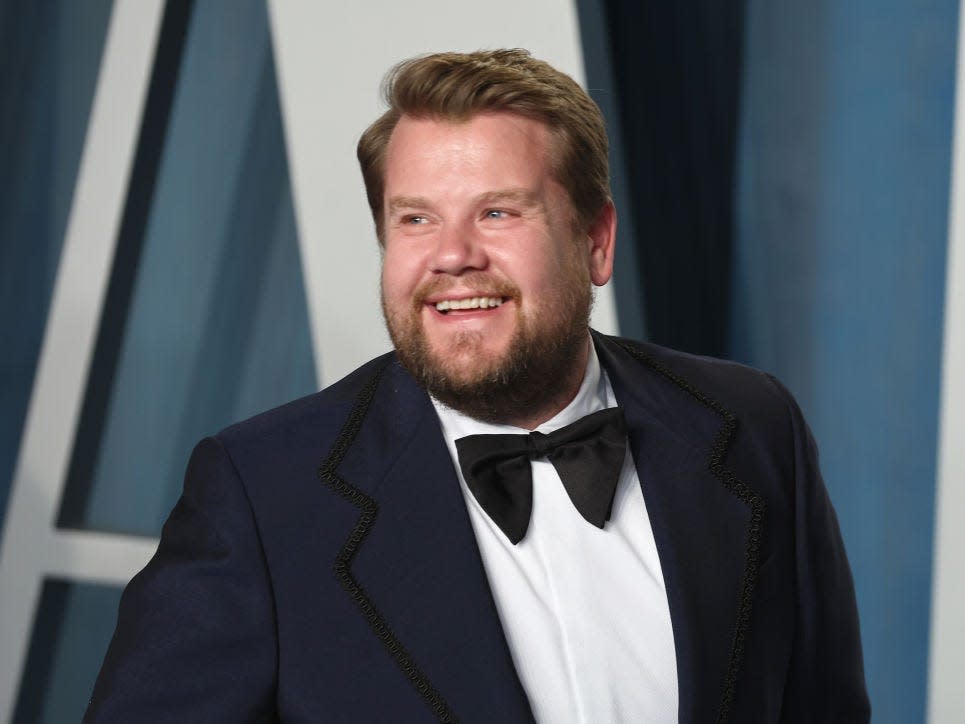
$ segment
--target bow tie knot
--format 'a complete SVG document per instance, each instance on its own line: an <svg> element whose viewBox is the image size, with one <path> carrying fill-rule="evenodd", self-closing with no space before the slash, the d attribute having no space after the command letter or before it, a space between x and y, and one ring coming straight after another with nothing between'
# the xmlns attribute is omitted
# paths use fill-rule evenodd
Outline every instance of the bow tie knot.
<svg viewBox="0 0 965 724"><path fill-rule="evenodd" d="M532 459L545 458L554 466L571 500L584 519L601 529L609 518L616 487L625 457L626 433L623 411L619 408L610 408L593 413L551 433L531 432L527 434L490 434L472 435L455 440L460 466L467 484L474 497L514 545L523 538L528 527L532 505Z"/></svg>
<svg viewBox="0 0 965 724"><path fill-rule="evenodd" d="M537 458L542 457L546 457L554 447L549 436L543 433L533 431L528 434L527 439L529 443L532 457Z"/></svg>

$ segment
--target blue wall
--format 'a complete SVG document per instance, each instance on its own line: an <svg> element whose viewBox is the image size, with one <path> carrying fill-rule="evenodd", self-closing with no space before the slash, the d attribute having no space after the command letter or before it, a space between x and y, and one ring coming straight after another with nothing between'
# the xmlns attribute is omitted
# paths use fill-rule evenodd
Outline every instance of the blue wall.
<svg viewBox="0 0 965 724"><path fill-rule="evenodd" d="M838 512L855 577L863 633L867 679L877 722L922 722L925 712L938 411L958 7L954 0L876 0L796 2L785 0L751 0L748 5L739 172L731 356L777 373L798 397L820 445L825 479Z"/></svg>

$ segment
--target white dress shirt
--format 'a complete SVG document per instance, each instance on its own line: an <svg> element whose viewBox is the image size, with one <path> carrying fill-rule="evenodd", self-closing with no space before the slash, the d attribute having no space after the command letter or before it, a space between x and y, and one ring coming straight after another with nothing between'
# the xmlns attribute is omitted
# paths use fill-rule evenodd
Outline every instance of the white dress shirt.
<svg viewBox="0 0 965 724"><path fill-rule="evenodd" d="M472 419L433 400L458 476L510 652L537 722L553 723L644 722L658 724L677 721L678 695L674 642L664 581L646 506L629 446L616 491L611 516L602 531L586 521L572 504L553 465L544 459L533 461L533 510L526 536L514 546L473 497L461 473L454 440L472 434L529 432L512 426L489 424ZM593 347L582 384L571 404L535 430L549 433L595 411L618 405Z"/></svg>

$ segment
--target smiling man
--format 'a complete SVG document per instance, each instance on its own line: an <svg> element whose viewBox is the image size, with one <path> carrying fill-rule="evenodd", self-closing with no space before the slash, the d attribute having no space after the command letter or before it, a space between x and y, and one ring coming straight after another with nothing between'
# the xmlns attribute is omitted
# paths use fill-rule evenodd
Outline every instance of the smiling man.
<svg viewBox="0 0 965 724"><path fill-rule="evenodd" d="M612 277L616 215L609 195L606 133L598 108L573 80L521 50L430 55L401 63L386 80L387 112L363 133L357 150L383 258L381 303L395 348L324 391L229 428L197 446L155 558L129 585L86 721L152 721L805 722L861 722L869 719L852 582L837 523L818 471L814 444L794 400L775 379L749 368L596 334L587 327L593 289Z"/></svg>

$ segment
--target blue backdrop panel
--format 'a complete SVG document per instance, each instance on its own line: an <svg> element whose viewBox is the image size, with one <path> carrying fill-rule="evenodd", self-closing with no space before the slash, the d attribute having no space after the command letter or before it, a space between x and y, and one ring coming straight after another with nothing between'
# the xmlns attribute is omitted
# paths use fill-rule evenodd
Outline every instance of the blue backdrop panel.
<svg viewBox="0 0 965 724"><path fill-rule="evenodd" d="M867 678L877 723L923 721L926 687L937 423L958 4L953 0L815 2L752 0L748 5L734 277L731 356L777 373L799 398L822 450L822 467L841 522L855 575L863 632Z"/></svg>
<svg viewBox="0 0 965 724"><path fill-rule="evenodd" d="M2 522L58 264L112 4L110 0L92 0L82 3L66 0L24 3L18 0L0 0L0 213L0 328L3 332L3 353L0 357L0 518Z"/></svg>
<svg viewBox="0 0 965 724"><path fill-rule="evenodd" d="M194 442L232 422L311 391L316 382L265 4L259 0L229 3L198 3L193 10L164 148L107 405L98 444L90 481L73 481L89 486L80 526L155 536L180 490L184 466Z"/></svg>
<svg viewBox="0 0 965 724"><path fill-rule="evenodd" d="M86 708L95 679L114 628L115 613L122 593L119 587L77 583L48 578L44 583L41 599L34 624L30 653L25 666L13 724L57 724L80 721Z"/></svg>

